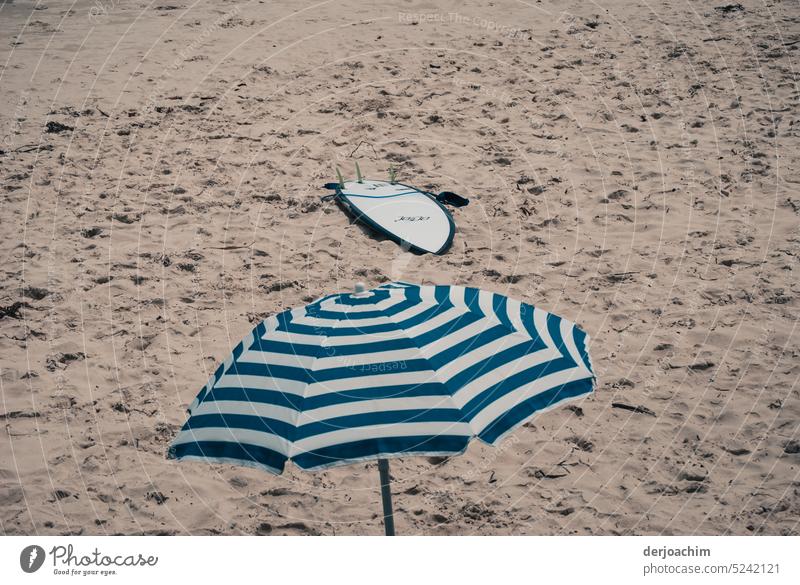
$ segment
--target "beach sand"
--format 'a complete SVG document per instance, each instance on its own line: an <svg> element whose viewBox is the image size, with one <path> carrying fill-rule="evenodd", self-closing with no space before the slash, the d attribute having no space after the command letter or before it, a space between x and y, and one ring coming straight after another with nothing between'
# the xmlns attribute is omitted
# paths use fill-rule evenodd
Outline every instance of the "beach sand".
<svg viewBox="0 0 800 585"><path fill-rule="evenodd" d="M800 123L796 71L800 45L800 5L795 2L623 2L389 2L380 7L355 2L241 2L13 0L0 8L0 131L1 231L0 317L0 532L11 534L382 534L378 473L374 461L313 473L290 466L280 478L247 468L165 460L167 445L186 419L185 408L216 366L261 318L363 281L372 287L391 280L476 286L523 300L574 321L589 334L598 387L592 397L533 419L496 448L474 442L462 457L392 460L397 532L407 534L798 534L800 513L798 275L800 252ZM449 253L416 256L354 223L333 203L320 200L337 164L351 177L356 159L367 178L384 178L393 163L401 181L432 190L452 190L471 198L470 206L453 211L458 230Z"/></svg>

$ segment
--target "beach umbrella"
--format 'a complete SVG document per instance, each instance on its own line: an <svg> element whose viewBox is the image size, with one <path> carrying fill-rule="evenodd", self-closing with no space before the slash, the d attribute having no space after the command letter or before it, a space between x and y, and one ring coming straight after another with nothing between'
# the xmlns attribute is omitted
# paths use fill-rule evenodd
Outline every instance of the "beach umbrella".
<svg viewBox="0 0 800 585"><path fill-rule="evenodd" d="M189 418L169 448L168 457L245 465L280 474L289 460L302 469L315 470L366 460L378 459L386 534L394 534L388 458L419 455L447 456L462 453L473 436L493 446L536 413L593 391L594 375L587 351L588 336L569 321L506 296L470 287L419 285L395 282L367 291L357 284L356 292L328 295L302 308L288 310L263 320L216 370L189 408Z"/></svg>

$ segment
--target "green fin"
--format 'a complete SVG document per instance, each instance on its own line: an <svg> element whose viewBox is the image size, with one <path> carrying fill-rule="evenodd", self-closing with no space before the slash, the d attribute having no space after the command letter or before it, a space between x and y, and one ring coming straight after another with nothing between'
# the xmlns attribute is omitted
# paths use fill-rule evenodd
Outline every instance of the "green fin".
<svg viewBox="0 0 800 585"><path fill-rule="evenodd" d="M363 183L363 179L357 160L355 163L355 167L357 175L357 179L358 183Z"/></svg>
<svg viewBox="0 0 800 585"><path fill-rule="evenodd" d="M344 189L344 180L341 174L340 170L338 166L336 166L336 172L339 182L340 188Z"/></svg>
<svg viewBox="0 0 800 585"><path fill-rule="evenodd" d="M394 166L395 165L390 165L389 170L390 183L395 185L396 179L396 172Z"/></svg>

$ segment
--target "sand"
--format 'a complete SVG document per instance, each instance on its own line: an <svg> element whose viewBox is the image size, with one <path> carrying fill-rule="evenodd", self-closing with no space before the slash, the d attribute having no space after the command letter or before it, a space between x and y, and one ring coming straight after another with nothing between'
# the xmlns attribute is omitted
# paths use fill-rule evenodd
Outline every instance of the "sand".
<svg viewBox="0 0 800 585"><path fill-rule="evenodd" d="M0 179L2 183L0 317L0 531L10 534L381 534L378 474L374 462L309 474L291 466L280 478L242 467L166 461L166 447L185 419L184 409L221 359L262 317L365 282L374 286L390 280L477 286L518 298L574 321L590 334L598 391L578 404L548 412L517 430L498 450L475 442L464 455L449 459L411 458L391 462L399 534L798 534L800 514L798 272L800 253L800 121L795 67L800 49L800 6L795 2L665 2L392 2L379 7L356 2L241 2L16 0L0 8ZM384 178L393 163L401 180L432 190L453 190L471 198L470 206L453 211L458 231L448 254L415 256L351 221L333 202L319 202L336 163L351 177L356 159L367 177Z"/></svg>

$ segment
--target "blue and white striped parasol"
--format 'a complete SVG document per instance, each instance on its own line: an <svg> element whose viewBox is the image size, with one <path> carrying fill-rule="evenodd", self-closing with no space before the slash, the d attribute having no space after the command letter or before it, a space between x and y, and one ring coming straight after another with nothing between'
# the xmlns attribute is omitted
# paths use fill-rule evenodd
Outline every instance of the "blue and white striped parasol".
<svg viewBox="0 0 800 585"><path fill-rule="evenodd" d="M388 458L415 455L451 455L463 452L473 436L493 445L537 413L593 391L594 377L587 350L588 336L570 322L545 311L495 293L461 286L421 286L393 282L372 290L326 296L305 307L286 311L262 321L219 367L189 408L190 417L170 447L168 457L238 464L280 473L289 459L303 469L316 469L379 458L385 498L388 494ZM387 529L390 511L384 500Z"/></svg>

